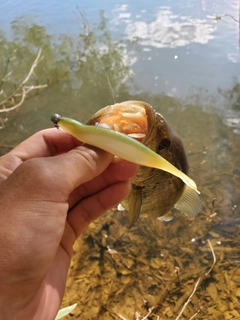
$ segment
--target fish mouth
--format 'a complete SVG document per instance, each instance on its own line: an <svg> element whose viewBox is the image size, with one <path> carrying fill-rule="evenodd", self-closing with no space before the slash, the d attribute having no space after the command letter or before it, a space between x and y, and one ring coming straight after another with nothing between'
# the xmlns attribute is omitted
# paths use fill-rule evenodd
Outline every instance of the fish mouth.
<svg viewBox="0 0 240 320"><path fill-rule="evenodd" d="M151 135L152 129L152 124L155 123L155 114L151 106L144 102L131 100L133 101L127 101L108 106L99 110L88 120L87 124L90 125L98 126L120 132L145 144L148 140Z"/></svg>

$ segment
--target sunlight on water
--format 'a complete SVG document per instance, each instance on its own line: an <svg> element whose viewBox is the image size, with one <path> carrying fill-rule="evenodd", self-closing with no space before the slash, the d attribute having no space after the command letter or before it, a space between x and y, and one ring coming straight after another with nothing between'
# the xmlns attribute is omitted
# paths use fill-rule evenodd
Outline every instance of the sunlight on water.
<svg viewBox="0 0 240 320"><path fill-rule="evenodd" d="M174 15L169 7L160 7L158 11L155 14L155 19L149 23L142 17L139 20L131 19L131 14L127 12L127 8L123 7L116 11L116 16L115 20L116 26L123 22L126 26L125 29L126 37L130 39L139 38L141 46L148 46L158 48L172 48L186 46L192 43L198 43L205 44L214 38L213 34L216 29L216 24L214 24L212 19L194 19L188 16ZM126 12L124 15L123 12Z"/></svg>

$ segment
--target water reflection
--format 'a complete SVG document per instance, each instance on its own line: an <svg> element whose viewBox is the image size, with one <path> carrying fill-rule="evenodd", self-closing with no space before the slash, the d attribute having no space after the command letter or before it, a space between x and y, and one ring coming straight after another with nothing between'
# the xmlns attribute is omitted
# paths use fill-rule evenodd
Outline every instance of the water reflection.
<svg viewBox="0 0 240 320"><path fill-rule="evenodd" d="M6 96L10 96L23 80L26 73L30 68L40 47L44 57L36 68L32 83L48 83L48 89L33 96L27 95L25 104L18 112L2 113L10 121L6 122L4 144L14 145L34 131L49 125L49 114L56 112L85 120L100 107L113 102L121 96L127 95L129 90L126 81L131 79L131 72L126 53L126 45L113 40L106 26L106 18L102 15L98 25L92 31L80 33L75 41L70 37L64 35L57 39L50 37L45 28L19 19L12 22L13 41L8 40L2 32L1 37L0 48L2 52L0 73L4 75L5 80L2 84L2 91ZM5 98L0 101L1 110L5 111L6 107L2 102ZM23 63L19 64L22 59Z"/></svg>
<svg viewBox="0 0 240 320"><path fill-rule="evenodd" d="M146 12L142 12L142 15L136 17L137 19L132 18L127 6L123 5L118 7L115 11L116 16L114 22L117 26L122 22L125 26L125 33L127 38L131 40L135 38L138 39L139 43L144 46L151 46L157 48L172 48L186 46L192 43L198 43L205 44L210 40L214 38L214 31L216 31L216 23L213 23L213 19L195 19L188 16L172 14L173 13L170 7L162 7L158 8L153 21L149 22L143 17Z"/></svg>

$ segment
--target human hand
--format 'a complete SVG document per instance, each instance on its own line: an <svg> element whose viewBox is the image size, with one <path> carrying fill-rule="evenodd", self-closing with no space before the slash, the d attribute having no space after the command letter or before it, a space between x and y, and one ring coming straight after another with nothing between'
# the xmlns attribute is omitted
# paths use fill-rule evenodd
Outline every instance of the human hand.
<svg viewBox="0 0 240 320"><path fill-rule="evenodd" d="M99 149L82 145L78 140L60 130L49 129L37 133L22 143L0 159L0 281L1 285L0 300L0 307L1 319L54 319L60 306L63 295L74 242L81 233L90 223L127 196L130 190L130 184L128 180L136 174L138 166L124 161L112 163L113 156Z"/></svg>

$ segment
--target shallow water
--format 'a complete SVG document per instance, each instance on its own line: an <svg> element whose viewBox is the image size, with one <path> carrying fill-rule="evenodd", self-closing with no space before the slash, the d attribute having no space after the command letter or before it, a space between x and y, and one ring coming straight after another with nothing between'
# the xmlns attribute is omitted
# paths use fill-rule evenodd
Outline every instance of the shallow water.
<svg viewBox="0 0 240 320"><path fill-rule="evenodd" d="M128 230L127 213L114 211L107 213L87 230L76 245L63 305L78 303L71 319L144 319L174 319L240 319L239 225L240 143L240 87L238 78L240 70L239 45L238 2L221 0L215 2L195 0L173 1L144 1L138 2L108 1L56 2L58 1L0 1L0 46L1 50L0 63L1 86L0 104L5 95L13 98L4 103L5 108L12 107L21 101L23 83L41 47L44 59L40 61L26 85L48 85L48 87L31 91L17 109L7 113L1 111L0 149L3 153L36 131L51 126L49 118L55 112L85 121L97 110L113 102L135 99L146 101L163 114L169 123L180 135L187 151L191 169L190 175L198 184L203 204L201 213L193 220L178 213L170 223L163 223L143 216L132 229ZM192 292L192 300L184 306ZM213 266L214 254L217 262ZM206 276L212 265L213 270Z"/></svg>

